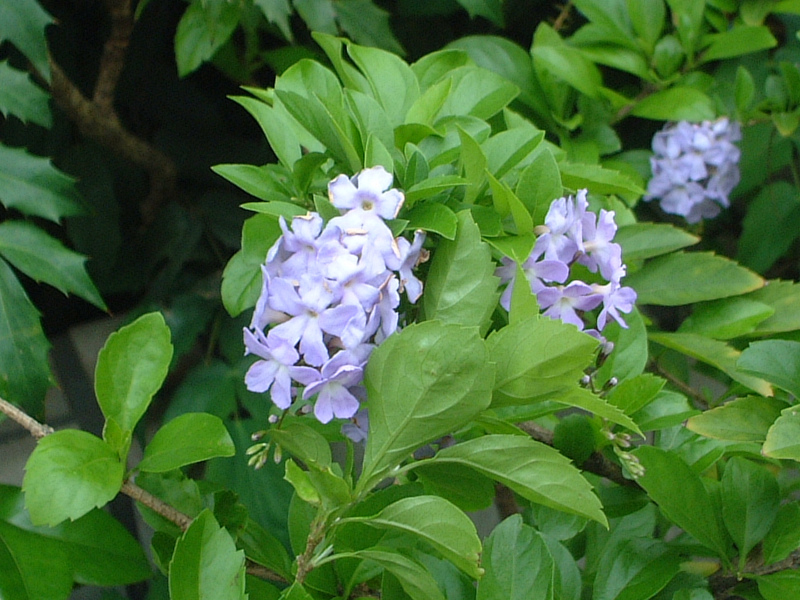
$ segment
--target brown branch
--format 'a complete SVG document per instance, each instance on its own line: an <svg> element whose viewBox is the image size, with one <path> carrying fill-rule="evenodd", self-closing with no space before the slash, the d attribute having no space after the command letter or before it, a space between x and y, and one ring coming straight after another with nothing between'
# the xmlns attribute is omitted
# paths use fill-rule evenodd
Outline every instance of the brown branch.
<svg viewBox="0 0 800 600"><path fill-rule="evenodd" d="M704 396L696 391L690 386L681 380L669 371L660 366L657 361L651 361L649 364L650 369L665 379L682 393L691 398L695 407L700 410L708 410L709 406Z"/></svg>
<svg viewBox="0 0 800 600"><path fill-rule="evenodd" d="M185 531L192 522L192 518L176 509L159 498L127 479L122 485L120 492L149 508ZM32 436L38 440L55 432L53 428L36 420L23 411L0 397L0 411L30 432ZM248 573L263 579L278 582L287 582L284 578L270 570L248 559L246 569Z"/></svg>
<svg viewBox="0 0 800 600"><path fill-rule="evenodd" d="M99 68L92 101L101 112L112 115L114 111L113 104L115 91L118 80L124 66L126 54L134 24L130 0L105 0L108 10L111 23L111 30L102 52Z"/></svg>
<svg viewBox="0 0 800 600"><path fill-rule="evenodd" d="M571 11L573 4L572 0L568 0L565 5L562 6L559 14L553 24L553 29L557 32L561 30L565 25Z"/></svg>
<svg viewBox="0 0 800 600"><path fill-rule="evenodd" d="M584 470L596 474L620 485L631 487L641 488L635 480L626 478L620 466L606 457L601 453L596 451L589 455L591 456L578 467ZM517 426L524 431L534 439L550 446L553 446L553 432L532 421L517 423Z"/></svg>
<svg viewBox="0 0 800 600"><path fill-rule="evenodd" d="M140 206L141 215L145 225L152 222L159 207L174 190L177 171L173 161L169 157L147 142L129 132L121 123L110 105L111 99L108 90L99 92L102 99L101 104L88 100L64 73L51 57L50 61L51 73L50 91L56 103L78 127L82 134L146 170L150 176L150 193ZM102 76L103 86L107 85L113 77Z"/></svg>

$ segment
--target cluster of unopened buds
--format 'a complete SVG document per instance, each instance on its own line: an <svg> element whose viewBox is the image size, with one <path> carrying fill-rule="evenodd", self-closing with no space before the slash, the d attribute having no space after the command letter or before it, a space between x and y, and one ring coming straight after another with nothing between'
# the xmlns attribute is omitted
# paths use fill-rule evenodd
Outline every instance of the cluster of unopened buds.
<svg viewBox="0 0 800 600"><path fill-rule="evenodd" d="M729 207L729 196L740 180L739 166L740 151L734 142L741 140L740 125L725 118L699 123L680 122L668 124L653 137L652 146L654 154L651 160L652 178L649 182L645 200L659 199L662 210L668 213L683 216L689 224L717 216L721 209Z"/></svg>
<svg viewBox="0 0 800 600"><path fill-rule="evenodd" d="M579 190L575 196L562 197L553 201L546 216L544 225L536 228L537 239L529 256L521 265L529 286L545 316L571 324L605 342L601 333L610 320L616 321L623 327L628 327L620 313L630 313L636 300L636 293L632 288L622 286L621 281L626 273L619 244L613 242L617 228L614 211L601 210L596 214L588 210L587 190ZM517 263L505 256L496 274L507 284L499 303L509 311L517 273ZM568 282L572 265L580 264L604 279L604 283L589 283L574 279ZM586 328L587 313L603 305L596 319L596 327Z"/></svg>
<svg viewBox="0 0 800 600"><path fill-rule="evenodd" d="M357 438L365 436L366 416L360 409L364 393L362 382L365 365L374 347L398 329L400 293L404 291L409 301L414 304L422 292L422 283L411 270L426 257L423 232L416 232L413 242L394 236L385 221L396 217L405 199L401 191L390 189L394 177L380 166L361 171L351 179L342 174L330 182L328 187L330 202L342 213L326 222L315 212L293 218L290 225L281 217L280 224L283 233L269 251L263 266L263 286L249 327L244 329L245 351L258 357L247 372L245 380L248 390L261 393L269 391L273 403L280 409L287 409L298 400L313 402L313 414L322 424L336 418L357 420L349 423L349 436ZM311 405L307 403L300 408L307 410Z"/></svg>

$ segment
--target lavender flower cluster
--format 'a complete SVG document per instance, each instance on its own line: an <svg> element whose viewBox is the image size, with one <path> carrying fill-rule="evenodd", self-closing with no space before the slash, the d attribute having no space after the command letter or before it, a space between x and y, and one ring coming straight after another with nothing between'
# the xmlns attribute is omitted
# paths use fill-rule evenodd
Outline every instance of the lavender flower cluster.
<svg viewBox="0 0 800 600"><path fill-rule="evenodd" d="M649 182L645 200L660 199L660 206L665 212L685 217L688 223L696 223L705 218L714 218L724 208L729 206L728 196L739 182L740 174L738 166L741 150L733 143L741 139L740 126L725 117L714 121L706 121L700 124L693 124L685 121L668 125L654 136L652 143L654 155L651 159L652 178Z"/></svg>
<svg viewBox="0 0 800 600"><path fill-rule="evenodd" d="M410 302L415 302L422 293L422 284L411 271L426 255L422 247L424 233L416 232L413 243L402 237L395 238L384 220L396 217L404 200L402 192L391 188L393 177L382 166L360 171L352 179L342 174L328 184L329 199L341 214L325 223L319 214L313 212L294 218L289 227L281 217L282 235L268 252L263 270L263 286L249 327L244 329L246 352L260 358L248 370L245 379L248 390L261 393L269 391L274 404L281 409L288 409L298 397L314 401L314 415L325 424L334 418L349 419L359 411L364 367L373 348L397 329L400 292L405 291Z"/></svg>
<svg viewBox="0 0 800 600"><path fill-rule="evenodd" d="M570 323L602 340L601 333L611 318L627 329L627 324L619 313L630 313L636 300L636 293L632 288L622 286L620 282L627 272L622 260L621 247L612 241L616 233L615 212L602 209L598 215L587 210L586 190L579 190L576 197L568 196L553 201L546 216L544 225L536 228L538 236L530 254L521 266L531 290L535 294L540 307L548 317ZM517 263L505 256L496 272L506 286L499 303L508 311L517 273ZM573 264L580 264L603 277L607 283L586 283L577 279L566 283ZM585 313L602 305L597 317L596 328L585 329Z"/></svg>

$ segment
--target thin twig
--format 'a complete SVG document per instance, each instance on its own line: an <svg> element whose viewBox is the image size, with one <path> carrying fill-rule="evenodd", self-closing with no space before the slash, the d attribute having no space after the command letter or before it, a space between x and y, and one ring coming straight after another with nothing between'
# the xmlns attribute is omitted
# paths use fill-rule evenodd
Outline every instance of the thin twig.
<svg viewBox="0 0 800 600"><path fill-rule="evenodd" d="M561 8L560 12L553 24L553 29L557 32L561 30L565 25L571 11L573 4L572 0L568 0Z"/></svg>
<svg viewBox="0 0 800 600"><path fill-rule="evenodd" d="M172 522L185 531L192 522L191 518L129 480L126 480L123 484L120 491L134 500L149 508L161 516Z"/></svg>
<svg viewBox="0 0 800 600"><path fill-rule="evenodd" d="M690 398L691 398L695 407L701 410L707 410L709 406L707 401L703 395L696 391L690 386L678 378L673 374L659 365L657 361L651 361L649 364L650 369L660 376L666 379L668 382Z"/></svg>
<svg viewBox="0 0 800 600"><path fill-rule="evenodd" d="M105 0L108 10L111 23L110 34L104 45L92 101L100 111L110 115L114 112L113 103L116 86L125 63L125 58L134 24L130 0Z"/></svg>
<svg viewBox="0 0 800 600"><path fill-rule="evenodd" d="M53 428L47 425L43 425L23 411L0 397L0 411L29 431L34 438L40 439L54 432Z"/></svg>

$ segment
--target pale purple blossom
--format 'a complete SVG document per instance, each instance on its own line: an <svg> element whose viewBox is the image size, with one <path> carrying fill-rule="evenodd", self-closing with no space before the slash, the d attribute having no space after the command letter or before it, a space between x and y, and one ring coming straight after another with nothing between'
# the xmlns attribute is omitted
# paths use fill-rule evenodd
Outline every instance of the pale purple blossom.
<svg viewBox="0 0 800 600"><path fill-rule="evenodd" d="M703 219L715 217L722 209L729 206L729 196L740 180L739 166L740 150L734 143L742 139L739 124L724 118L713 121L698 123L681 122L669 124L653 136L652 147L654 154L651 160L652 178L649 182L645 202L658 198L663 211L682 216L690 223L697 223Z"/></svg>
<svg viewBox="0 0 800 600"><path fill-rule="evenodd" d="M380 166L364 170L351 178L341 174L329 183L329 198L341 214L326 223L318 213L295 216L290 222L280 218L282 234L268 252L262 268L263 284L249 327L244 330L246 353L258 356L244 379L249 390L260 393L269 392L273 403L280 409L289 409L298 396L312 403L301 410L313 411L317 419L325 424L334 418L351 419L361 413L360 424L367 422L360 409L364 394L362 381L364 367L374 347L398 329L400 292L404 290L410 302L416 302L422 292L422 283L412 270L428 256L422 246L425 236L421 230L415 233L413 242L393 235L384 220L395 218L403 203L403 193L391 188L393 176Z"/></svg>

